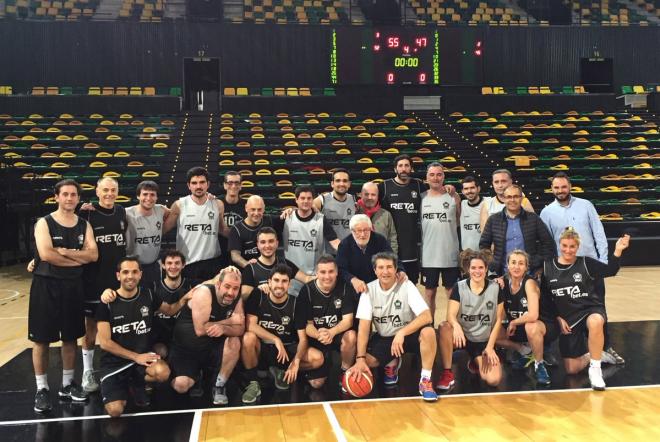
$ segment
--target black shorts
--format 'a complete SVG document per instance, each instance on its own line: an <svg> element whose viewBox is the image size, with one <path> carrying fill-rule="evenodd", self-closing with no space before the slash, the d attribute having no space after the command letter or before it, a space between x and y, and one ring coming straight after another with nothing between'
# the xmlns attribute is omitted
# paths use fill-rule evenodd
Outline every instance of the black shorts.
<svg viewBox="0 0 660 442"><path fill-rule="evenodd" d="M321 343L315 339L309 338L309 347L317 349L323 354L324 362L322 366L314 370L310 370L307 379L314 379L327 377L329 373L331 364L331 357L330 352L333 351L341 352L341 343L344 333L336 335L331 343L326 345Z"/></svg>
<svg viewBox="0 0 660 442"><path fill-rule="evenodd" d="M168 328L160 324L158 319L154 319L150 337L152 345L159 344L157 343L164 344L169 347L172 341L173 333L173 328Z"/></svg>
<svg viewBox="0 0 660 442"><path fill-rule="evenodd" d="M83 280L84 296L84 313L85 317L95 319L96 311L100 303L100 299L103 292L108 288L113 289L118 289L119 283L113 273L113 279L111 280L106 277L99 277L99 279L94 281Z"/></svg>
<svg viewBox="0 0 660 442"><path fill-rule="evenodd" d="M409 280L415 285L419 282L420 272L419 260L414 260L416 261L411 261L401 262L402 267L403 265L404 270L407 275Z"/></svg>
<svg viewBox="0 0 660 442"><path fill-rule="evenodd" d="M422 281L426 289L438 288L440 276L442 274L442 285L446 288L451 288L459 280L460 272L457 267L451 268L422 268Z"/></svg>
<svg viewBox="0 0 660 442"><path fill-rule="evenodd" d="M396 357L392 356L391 348L394 336L385 337L381 336L377 333L374 333L371 337L368 344L367 352L378 360L380 366L385 366ZM405 353L409 353L420 354L419 337L421 329L414 333L405 337L403 347Z"/></svg>
<svg viewBox="0 0 660 442"><path fill-rule="evenodd" d="M607 318L604 307L592 307L584 312L585 315L583 319L572 327L572 333L567 335L561 334L559 337L559 347L561 358L576 358L588 353L588 347L587 340L588 336L587 319L588 316L595 313L601 315L607 322Z"/></svg>
<svg viewBox="0 0 660 442"><path fill-rule="evenodd" d="M60 341L74 341L85 334L83 306L83 293L82 282L79 278L73 279L60 279L34 275L30 290L28 322L28 339L33 342L42 343L50 343Z"/></svg>
<svg viewBox="0 0 660 442"><path fill-rule="evenodd" d="M559 337L560 331L559 326L557 322L549 319L540 318L539 320L544 324L546 329L546 333L544 336L544 344L551 343ZM512 341L520 343L529 342L528 338L526 333L524 324L517 327L515 334L508 338Z"/></svg>
<svg viewBox="0 0 660 442"><path fill-rule="evenodd" d="M140 283L140 287L146 288L153 289L155 283L160 281L162 277L160 262L156 260L156 262L149 264L140 264L142 272L142 277Z"/></svg>
<svg viewBox="0 0 660 442"><path fill-rule="evenodd" d="M185 266L182 273L185 278L188 278L194 281L203 281L214 278L218 274L222 267L222 260L220 256L219 257L195 262Z"/></svg>
<svg viewBox="0 0 660 442"><path fill-rule="evenodd" d="M273 366L285 369L293 359L297 352L298 343L297 342L286 344L284 346L288 356L288 361L283 364L277 361L277 357L278 351L275 345L270 343L266 343L262 342L259 359L260 365L268 367Z"/></svg>
<svg viewBox="0 0 660 442"><path fill-rule="evenodd" d="M135 363L129 365L119 366L111 368L107 367L101 367L101 390L103 403L105 404L116 401L127 401L130 387L140 388L144 388L145 382L146 367Z"/></svg>
<svg viewBox="0 0 660 442"><path fill-rule="evenodd" d="M482 342L474 342L466 339L466 345L464 348L469 355L471 359L475 359L477 357L482 355L487 345L488 341Z"/></svg>
<svg viewBox="0 0 660 442"><path fill-rule="evenodd" d="M171 348L168 358L169 364L174 377L184 376L193 379L198 379L201 370L209 369L214 373L218 371L222 360L222 354L226 338L222 337L217 345L214 343L212 347L205 351L194 351L186 349L174 343Z"/></svg>

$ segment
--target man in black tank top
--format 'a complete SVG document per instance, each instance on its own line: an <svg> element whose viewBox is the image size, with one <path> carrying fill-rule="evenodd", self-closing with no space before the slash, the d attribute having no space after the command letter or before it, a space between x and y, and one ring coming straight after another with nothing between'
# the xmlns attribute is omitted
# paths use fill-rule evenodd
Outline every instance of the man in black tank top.
<svg viewBox="0 0 660 442"><path fill-rule="evenodd" d="M174 250L167 250L163 258L163 269L165 273L165 277L161 280L156 282L153 289L154 297L162 302L171 304L177 302L196 285L188 279L182 276L182 271L185 265L185 258L181 252ZM155 312L153 331L152 336L153 350L163 358L167 358L170 347L176 320L179 315L169 316L159 312Z"/></svg>
<svg viewBox="0 0 660 442"><path fill-rule="evenodd" d="M96 325L95 314L101 294L106 288L116 288L118 284L115 274L117 264L126 254L126 231L128 225L125 210L122 206L114 204L118 194L118 183L114 178L104 177L97 182L96 192L98 203L82 205L79 216L85 219L91 224L99 253L98 260L85 266L83 276L85 295L86 334L82 344L83 372L82 386L86 391L91 392L97 391L99 386L94 373L93 363L96 338Z"/></svg>
<svg viewBox="0 0 660 442"><path fill-rule="evenodd" d="M219 198L224 204L224 221L226 226L231 230L234 225L236 225L246 218L245 204L240 198L240 194L242 181L241 176L237 171L228 171L224 177L223 187L226 193ZM222 254L222 266L223 268L231 263L227 251L229 250L228 245L228 239L221 235L219 238L221 249L226 252Z"/></svg>
<svg viewBox="0 0 660 442"><path fill-rule="evenodd" d="M259 256L254 263L248 264L242 271L242 279L241 296L245 300L254 289L264 284L266 284L273 268L279 264L286 264L290 268L292 273L299 282L306 283L313 280L316 277L303 273L292 261L276 255L279 243L276 232L272 227L262 227L258 232L256 238L256 242L259 252Z"/></svg>
<svg viewBox="0 0 660 442"><path fill-rule="evenodd" d="M85 220L75 215L74 210L79 202L81 189L78 183L72 180L62 180L55 185L55 197L58 207L56 211L37 221L35 228L36 255L34 262L33 279L30 291L28 322L28 339L33 342L32 358L37 386L34 408L38 412L47 412L52 408L47 377L49 344L62 340L61 352L63 371L63 383L58 396L76 401L87 401L87 394L73 379L77 338L84 336L84 326L82 274L82 265L95 261L98 257L98 252L91 227Z"/></svg>
<svg viewBox="0 0 660 442"><path fill-rule="evenodd" d="M330 370L330 351L334 350L341 353L341 368L342 374L355 363L357 334L354 328L354 318L358 296L350 283L345 282L338 277L338 268L334 258L330 255L323 255L317 264L316 269L317 279L304 285L299 293L299 297L303 298L308 309L306 333L309 338L309 345L320 350L324 355L324 364L318 371L317 376L309 376L314 387L319 388L324 384Z"/></svg>
<svg viewBox="0 0 660 442"><path fill-rule="evenodd" d="M299 371L318 369L323 363L323 355L319 350L309 347L305 330L307 323L307 309L302 298L289 296L290 270L286 265L278 265L273 268L268 283L268 294L256 288L250 295L246 303L247 329L243 338L242 362L246 370L246 377L249 382L242 399L245 404L254 403L262 393L256 378L256 371L260 358L269 369L275 380L275 387L280 390L284 390L297 380Z"/></svg>
<svg viewBox="0 0 660 442"><path fill-rule="evenodd" d="M214 405L226 405L228 401L226 390L226 384L239 358L241 345L240 338L244 334L245 322L243 302L240 297L241 274L237 268L231 266L223 269L214 283L199 285L193 289L191 300L179 315L175 324L170 359L171 366L175 376L171 383L174 390L181 394L189 392L199 377L200 371L209 368L219 370L212 391L212 400Z"/></svg>
<svg viewBox="0 0 660 442"><path fill-rule="evenodd" d="M180 299L175 303L166 303L154 297L150 289L140 288L141 273L140 264L136 258L129 257L121 259L116 272L120 285L118 290L107 289L103 294L103 302L98 305L96 316L98 320L98 334L100 346L103 351L101 359L101 390L106 412L112 417L119 417L123 412L128 398L129 390L133 393L135 404L140 407L149 405L149 400L145 393L145 382L167 382L171 370L158 354L151 352L151 335L155 312L171 316L176 315L189 299L189 295Z"/></svg>

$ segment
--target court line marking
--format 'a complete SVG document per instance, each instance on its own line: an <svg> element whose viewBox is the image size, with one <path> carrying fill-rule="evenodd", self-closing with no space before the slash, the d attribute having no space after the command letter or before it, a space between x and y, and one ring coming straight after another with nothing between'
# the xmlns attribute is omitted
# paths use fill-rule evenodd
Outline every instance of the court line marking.
<svg viewBox="0 0 660 442"><path fill-rule="evenodd" d="M9 297L0 298L0 302L7 301L8 301L17 297L20 295L20 292L16 290L10 289L0 289L0 292L7 292L14 293L8 296Z"/></svg>
<svg viewBox="0 0 660 442"><path fill-rule="evenodd" d="M406 400L422 400L421 396L409 396L407 397L379 398L310 402L306 402L287 404L273 404L253 406L246 406L215 408L203 408L157 411L123 414L122 417L137 417L179 414L192 414L198 412L222 413L223 412L244 410L263 409L279 407L289 407L334 405L371 402L401 401ZM438 403L446 400L470 397L538 394L588 392L594 392L592 388L577 388L575 389L544 390L469 393L459 394L440 395ZM0 421L0 426L21 425L40 423L75 421L103 419L110 419L109 415L96 415L94 416L83 416L7 421ZM651 384L647 385L607 387L607 390L632 390L650 388L660 388L660 384ZM606 395L608 391L594 393Z"/></svg>
<svg viewBox="0 0 660 442"><path fill-rule="evenodd" d="M323 402L323 408L325 412L327 418L332 428L338 442L346 442L347 440L334 412L331 407L330 402Z"/></svg>
<svg viewBox="0 0 660 442"><path fill-rule="evenodd" d="M7 320L24 319L28 319L28 317L26 316L15 316L11 317L0 317L0 320Z"/></svg>
<svg viewBox="0 0 660 442"><path fill-rule="evenodd" d="M189 442L197 442L199 439L199 435L201 427L202 416L203 412L199 410L195 412L190 433Z"/></svg>

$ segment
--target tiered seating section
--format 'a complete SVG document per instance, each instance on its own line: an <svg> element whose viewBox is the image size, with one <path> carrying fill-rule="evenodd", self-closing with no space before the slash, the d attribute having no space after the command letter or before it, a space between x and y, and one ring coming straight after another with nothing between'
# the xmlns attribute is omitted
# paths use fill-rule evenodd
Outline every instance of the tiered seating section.
<svg viewBox="0 0 660 442"><path fill-rule="evenodd" d="M322 88L296 87L277 87L273 88L269 87L259 88L235 87L226 87L223 91L223 96L252 96L275 97L299 97L322 96L335 96L336 92L334 88L330 87Z"/></svg>
<svg viewBox="0 0 660 442"><path fill-rule="evenodd" d="M243 17L244 21L258 23L274 23L285 24L289 23L310 24L350 23L348 14L342 4L342 0L244 0L244 12Z"/></svg>
<svg viewBox="0 0 660 442"><path fill-rule="evenodd" d="M593 24L619 26L617 25L639 24L648 24L646 17L638 14L633 10L628 8L624 2L620 2L616 0L571 0L571 4L574 15L579 22L578 24L586 25Z"/></svg>
<svg viewBox="0 0 660 442"><path fill-rule="evenodd" d="M660 19L660 0L634 0L634 2L637 6L646 11L650 14Z"/></svg>
<svg viewBox="0 0 660 442"><path fill-rule="evenodd" d="M102 87L98 86L82 87L60 86L33 86L30 92L31 95L39 96L46 95L70 95L117 96L153 96L158 95L163 96L167 95L174 96L181 96L182 91L180 87L157 87L149 86L145 87L135 86L120 86L116 87L106 86ZM0 86L0 95L2 95L2 86ZM11 89L10 91L4 95L11 95Z"/></svg>
<svg viewBox="0 0 660 442"><path fill-rule="evenodd" d="M24 180L44 190L43 201L47 204L53 203L51 188L61 178L74 178L83 185L84 192L83 199L89 201L95 198L94 188L98 179L103 176L117 177L120 185L118 202L129 203L134 200L134 190L137 183L145 179L159 181L159 164L176 133L176 117L161 116L153 117L135 117L129 114L104 116L99 114L84 116L74 116L66 113L52 118L35 114L27 116L0 115L0 162L19 169Z"/></svg>
<svg viewBox="0 0 660 442"><path fill-rule="evenodd" d="M660 176L657 169L660 164L660 138L657 123L628 113L607 113L599 112L554 114L550 112L506 112L500 115L493 115L483 112L474 114L452 113L448 120L449 124L465 135L473 146L503 166L512 170L519 181L525 184L526 192L547 194L547 200L551 200L548 178L558 171L566 171L573 181L573 193L592 201L604 221L660 219Z"/></svg>
<svg viewBox="0 0 660 442"><path fill-rule="evenodd" d="M263 195L271 208L293 205L295 185L312 184L321 189L326 189L330 180L330 171L334 168L345 168L350 171L353 184L353 191L357 192L364 182L372 180L378 181L393 176L393 160L396 155L407 152L412 158L415 166L422 171L426 164L434 160L442 161L447 167L448 181L456 183L467 171L455 158L442 149L437 140L412 116L389 113L382 115L371 115L312 113L301 115L282 114L267 116L252 114L223 114L220 119L220 142L217 156L221 175L230 170L239 170L243 178L244 199L252 193ZM200 127L199 136L204 139L208 130Z"/></svg>
<svg viewBox="0 0 660 442"><path fill-rule="evenodd" d="M577 85L575 86L564 86L560 88L545 86L521 86L510 88L511 87L493 86L485 86L481 88L481 95L506 95L510 94L515 95L537 95L539 94L544 95L557 93L566 94L585 94L586 92L583 85Z"/></svg>
<svg viewBox="0 0 660 442"><path fill-rule="evenodd" d="M163 18L166 0L123 0L119 15L119 19L135 19L142 21L160 22Z"/></svg>
<svg viewBox="0 0 660 442"><path fill-rule="evenodd" d="M472 24L509 25L528 25L528 17L516 14L513 9L496 0L479 1L457 0L409 0L410 6L414 9L420 24L436 24L441 25L465 23Z"/></svg>
<svg viewBox="0 0 660 442"><path fill-rule="evenodd" d="M73 21L92 17L96 9L100 3L100 0L78 0L60 1L38 0L5 0L5 17L18 19Z"/></svg>

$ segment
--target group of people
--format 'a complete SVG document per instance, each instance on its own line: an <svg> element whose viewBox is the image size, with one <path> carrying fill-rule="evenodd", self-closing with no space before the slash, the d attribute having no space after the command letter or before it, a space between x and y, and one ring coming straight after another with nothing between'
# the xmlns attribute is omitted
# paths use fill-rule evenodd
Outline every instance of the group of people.
<svg viewBox="0 0 660 442"><path fill-rule="evenodd" d="M157 204L159 186L151 181L141 181L136 190L138 204L125 209L116 203L118 182L107 176L97 182L98 202L80 205L81 187L72 179L61 180L55 187L57 210L35 223L36 256L28 268L33 272L28 323L37 388L34 409L40 413L52 409L47 373L49 344L61 340L63 373L59 397L81 402L100 388L108 415L121 416L130 395L138 406L148 405L150 385L167 381L177 393L202 396L204 369L213 369L211 395L214 405L228 404L226 382L239 365L243 404L254 404L262 393L256 370L268 369L277 389L286 389L300 377L317 390L328 381L331 351L339 351L342 371L354 376L381 366L385 385L397 384L403 353L418 353L421 358L419 393L428 402L453 386L452 355L455 349L465 348L470 356L468 368L490 385L497 385L503 375L496 345L516 350L515 367L534 366L535 379L542 384L551 383L542 352L557 337L566 372L575 374L588 366L592 388L605 389L600 363L624 363L608 342L603 278L617 273L621 254L630 241L627 235L618 240L613 255L609 256L604 230L592 203L570 195L570 178L561 172L550 180L555 199L538 217L507 169L493 172L493 198L482 197L475 177L462 179L462 201L454 186L447 185L441 163L428 164L425 182L413 177L413 162L404 154L394 159L395 178L363 184L359 200L350 193L351 182L348 170L334 169L329 192L317 195L310 185L295 188L295 207L275 216L266 214L264 199L257 195L241 200L241 174L226 172L220 198L209 193L210 177L206 169L197 166L187 171L188 194L167 207ZM437 287L442 283L448 299L446 320L434 326ZM81 386L73 378L77 338L83 338L83 376ZM176 227L176 249L161 250L162 235ZM95 342L101 347L100 382L93 367ZM438 352L443 370L433 385L432 374Z"/></svg>

